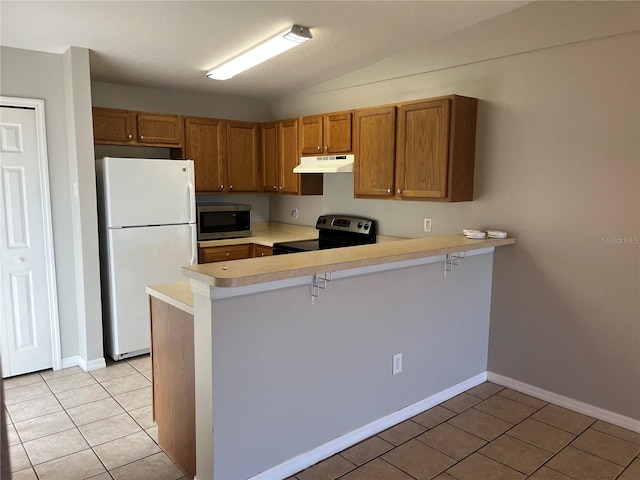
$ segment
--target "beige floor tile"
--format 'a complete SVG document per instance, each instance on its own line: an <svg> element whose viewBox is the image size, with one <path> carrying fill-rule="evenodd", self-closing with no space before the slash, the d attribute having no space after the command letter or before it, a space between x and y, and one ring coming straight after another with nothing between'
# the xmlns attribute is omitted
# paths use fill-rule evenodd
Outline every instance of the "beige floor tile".
<svg viewBox="0 0 640 480"><path fill-rule="evenodd" d="M297 480L334 480L356 468L356 466L339 455L336 455L318 463L296 474Z"/></svg>
<svg viewBox="0 0 640 480"><path fill-rule="evenodd" d="M482 454L525 474L530 475L546 462L553 454L517 439L508 435L502 435L478 451Z"/></svg>
<svg viewBox="0 0 640 480"><path fill-rule="evenodd" d="M393 445L378 437L374 436L359 443L351 447L340 453L340 455L352 463L359 466L392 449Z"/></svg>
<svg viewBox="0 0 640 480"><path fill-rule="evenodd" d="M79 366L71 367L54 371L55 370L48 370L40 372L41 375L44 380L48 380L62 377L74 374L84 372Z"/></svg>
<svg viewBox="0 0 640 480"><path fill-rule="evenodd" d="M396 425L378 434L382 439L397 446L426 431L426 428L421 425L410 420L407 420Z"/></svg>
<svg viewBox="0 0 640 480"><path fill-rule="evenodd" d="M108 470L110 471L116 468L141 459L160 451L158 445L143 431L111 441L98 446L93 449Z"/></svg>
<svg viewBox="0 0 640 480"><path fill-rule="evenodd" d="M140 372L146 371L150 371L152 368L151 358L149 354L131 358L126 360L133 367Z"/></svg>
<svg viewBox="0 0 640 480"><path fill-rule="evenodd" d="M153 380L152 371L150 370L146 371L139 372L143 375L150 381L152 382Z"/></svg>
<svg viewBox="0 0 640 480"><path fill-rule="evenodd" d="M597 430L612 435L640 446L640 433L639 433L598 420L591 427Z"/></svg>
<svg viewBox="0 0 640 480"><path fill-rule="evenodd" d="M457 480L445 473L443 473L434 478L434 480Z"/></svg>
<svg viewBox="0 0 640 480"><path fill-rule="evenodd" d="M496 395L491 397L475 406L474 408L497 417L514 424L521 422L536 411L536 409L501 396Z"/></svg>
<svg viewBox="0 0 640 480"><path fill-rule="evenodd" d="M446 401L440 404L440 406L457 413L460 413L481 402L481 399L467 394L463 393Z"/></svg>
<svg viewBox="0 0 640 480"><path fill-rule="evenodd" d="M413 439L386 453L381 458L394 466L407 473L418 480L428 480L441 473L451 466L456 463L456 460L414 439Z"/></svg>
<svg viewBox="0 0 640 480"><path fill-rule="evenodd" d="M548 462L547 466L555 470L570 476L578 480L609 480L615 479L624 469L620 466L572 447L568 446Z"/></svg>
<svg viewBox="0 0 640 480"><path fill-rule="evenodd" d="M109 397L104 399L75 407L69 408L67 412L76 425L81 426L126 412L124 410L113 398Z"/></svg>
<svg viewBox="0 0 640 480"><path fill-rule="evenodd" d="M97 383L91 374L85 372L81 372L65 376L46 380L49 387L54 394L56 394L83 387Z"/></svg>
<svg viewBox="0 0 640 480"><path fill-rule="evenodd" d="M508 431L508 434L519 439L543 449L553 453L557 453L574 439L576 435L570 433L547 424L540 422L531 418L528 418Z"/></svg>
<svg viewBox="0 0 640 480"><path fill-rule="evenodd" d="M144 407L130 411L129 415L144 429L150 428L156 425L153 419L153 409L152 404Z"/></svg>
<svg viewBox="0 0 640 480"><path fill-rule="evenodd" d="M26 469L32 466L29 459L22 444L19 444L14 446L9 447L9 455L10 461L11 471L14 472Z"/></svg>
<svg viewBox="0 0 640 480"><path fill-rule="evenodd" d="M576 434L580 434L596 420L592 418L556 405L549 404L532 415L533 419L546 423L566 431Z"/></svg>
<svg viewBox="0 0 640 480"><path fill-rule="evenodd" d="M510 399L537 409L539 409L547 405L547 402L511 389L506 388L498 393L498 395L503 396Z"/></svg>
<svg viewBox="0 0 640 480"><path fill-rule="evenodd" d="M571 446L592 454L596 455L609 461L625 467L640 453L640 446L634 444L605 433L589 428L571 443Z"/></svg>
<svg viewBox="0 0 640 480"><path fill-rule="evenodd" d="M35 469L38 475L39 480L84 480L107 471L92 450L88 449L35 466Z"/></svg>
<svg viewBox="0 0 640 480"><path fill-rule="evenodd" d="M20 422L14 423L15 427L19 434L22 441L26 442L49 435L71 429L76 427L65 411L60 411Z"/></svg>
<svg viewBox="0 0 640 480"><path fill-rule="evenodd" d="M138 432L142 430L138 424L126 413L122 413L111 417L81 426L79 429L89 444L94 447L131 434Z"/></svg>
<svg viewBox="0 0 640 480"><path fill-rule="evenodd" d="M10 406L20 403L44 397L50 396L51 392L50 390L44 382L41 382L28 385L15 387L4 392L4 403L11 414Z"/></svg>
<svg viewBox="0 0 640 480"><path fill-rule="evenodd" d="M76 428L65 431L24 443L25 448L33 465L37 465L58 458L86 449L90 447Z"/></svg>
<svg viewBox="0 0 640 480"><path fill-rule="evenodd" d="M185 474L162 452L142 459L111 471L112 476L116 480L174 480L182 478Z"/></svg>
<svg viewBox="0 0 640 480"><path fill-rule="evenodd" d="M62 406L53 394L50 393L43 397L33 400L23 402L8 406L7 409L14 424L15 423L30 419L38 416L64 410Z"/></svg>
<svg viewBox="0 0 640 480"><path fill-rule="evenodd" d="M5 417L5 422L8 424L12 424L13 422L11 417L9 414L9 413L4 405L1 405L1 410L0 414L4 415Z"/></svg>
<svg viewBox="0 0 640 480"><path fill-rule="evenodd" d="M5 427L7 427L7 438L8 446L12 446L21 443L21 440L13 424L9 424Z"/></svg>
<svg viewBox="0 0 640 480"><path fill-rule="evenodd" d="M377 458L372 461L343 476L341 480L372 480L376 479L393 480L414 480L410 476L381 459Z"/></svg>
<svg viewBox="0 0 640 480"><path fill-rule="evenodd" d="M115 400L127 411L138 409L145 406L151 405L152 401L152 394L151 387L146 387L133 391L124 393L114 396Z"/></svg>
<svg viewBox="0 0 640 480"><path fill-rule="evenodd" d="M505 388L498 385L490 382L486 382L481 384L466 391L465 393L482 399L486 399L499 392Z"/></svg>
<svg viewBox="0 0 640 480"><path fill-rule="evenodd" d="M472 408L446 421L452 425L485 440L490 441L496 438L507 430L512 427L512 424L501 419Z"/></svg>
<svg viewBox="0 0 640 480"><path fill-rule="evenodd" d="M440 406L436 406L432 408L415 416L411 420L424 426L427 428L432 428L439 424L444 422L456 414L452 411L447 409Z"/></svg>
<svg viewBox="0 0 640 480"><path fill-rule="evenodd" d="M38 480L38 479L35 472L32 467L29 467L29 468L15 472L12 473L11 479L14 480Z"/></svg>
<svg viewBox="0 0 640 480"><path fill-rule="evenodd" d="M91 385L56 394L56 396L65 409L97 401L101 399L108 398L109 396L108 392L100 385L96 383Z"/></svg>
<svg viewBox="0 0 640 480"><path fill-rule="evenodd" d="M545 466L542 467L527 479L531 480L575 480L570 477L561 473L551 469Z"/></svg>
<svg viewBox="0 0 640 480"><path fill-rule="evenodd" d="M111 480L114 478L108 473L102 473L102 474L92 477L86 480Z"/></svg>
<svg viewBox="0 0 640 480"><path fill-rule="evenodd" d="M151 437L156 444L158 444L158 428L159 427L155 426L144 430Z"/></svg>
<svg viewBox="0 0 640 480"><path fill-rule="evenodd" d="M99 382L101 382L118 378L135 373L137 372L132 366L125 362L118 363L109 365L105 368L100 369L90 372L93 377Z"/></svg>
<svg viewBox="0 0 640 480"><path fill-rule="evenodd" d="M16 387L29 385L37 383L45 382L38 372L3 379L2 383L5 391Z"/></svg>
<svg viewBox="0 0 640 480"><path fill-rule="evenodd" d="M640 479L640 459L635 459L623 472L617 480L636 480Z"/></svg>
<svg viewBox="0 0 640 480"><path fill-rule="evenodd" d="M521 480L527 477L523 474L478 453L474 453L448 470L446 472L458 480Z"/></svg>
<svg viewBox="0 0 640 480"><path fill-rule="evenodd" d="M122 377L101 382L104 388L113 396L127 392L137 390L141 388L150 386L151 382L141 374L137 372L136 373Z"/></svg>
<svg viewBox="0 0 640 480"><path fill-rule="evenodd" d="M417 437L418 440L459 461L466 457L486 444L486 441L457 428L447 423L443 423Z"/></svg>

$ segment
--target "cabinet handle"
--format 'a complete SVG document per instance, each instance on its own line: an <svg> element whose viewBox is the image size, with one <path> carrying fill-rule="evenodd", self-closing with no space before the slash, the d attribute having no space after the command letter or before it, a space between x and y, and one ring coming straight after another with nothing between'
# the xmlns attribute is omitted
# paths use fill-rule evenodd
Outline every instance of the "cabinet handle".
<svg viewBox="0 0 640 480"><path fill-rule="evenodd" d="M130 140L133 138L132 134L129 134L127 138Z"/></svg>
<svg viewBox="0 0 640 480"><path fill-rule="evenodd" d="M392 193L392 190L391 189L387 189L387 193L390 194Z"/></svg>
<svg viewBox="0 0 640 480"><path fill-rule="evenodd" d="M227 252L226 255L227 258L231 257L230 256L230 252Z"/></svg>
<svg viewBox="0 0 640 480"><path fill-rule="evenodd" d="M400 194L402 193L402 189L397 189L397 193Z"/></svg>
<svg viewBox="0 0 640 480"><path fill-rule="evenodd" d="M328 150L328 146L326 144L324 147L325 152L326 151Z"/></svg>
<svg viewBox="0 0 640 480"><path fill-rule="evenodd" d="M273 187L274 190L277 190L278 188L275 184Z"/></svg>
<svg viewBox="0 0 640 480"><path fill-rule="evenodd" d="M139 139L142 140L144 140L144 136L142 135L140 135Z"/></svg>
<svg viewBox="0 0 640 480"><path fill-rule="evenodd" d="M229 190L232 190L233 188L233 187L231 184L229 187Z"/></svg>
<svg viewBox="0 0 640 480"><path fill-rule="evenodd" d="M279 189L282 190L283 188L283 186L280 186Z"/></svg>
<svg viewBox="0 0 640 480"><path fill-rule="evenodd" d="M319 153L322 149L320 145L317 146L317 151L319 151Z"/></svg>
<svg viewBox="0 0 640 480"><path fill-rule="evenodd" d="M220 185L220 189L221 191L224 190L224 185Z"/></svg>
<svg viewBox="0 0 640 480"><path fill-rule="evenodd" d="M261 256L265 256L265 253L263 252L261 252Z"/></svg>

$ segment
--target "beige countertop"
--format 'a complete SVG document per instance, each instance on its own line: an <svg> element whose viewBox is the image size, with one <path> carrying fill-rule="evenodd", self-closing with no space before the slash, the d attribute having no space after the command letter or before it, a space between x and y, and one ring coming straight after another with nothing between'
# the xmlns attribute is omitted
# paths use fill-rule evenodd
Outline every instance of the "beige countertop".
<svg viewBox="0 0 640 480"><path fill-rule="evenodd" d="M237 287L304 276L398 262L422 258L512 244L516 242L515 238L471 240L460 234L445 236L407 239L390 242L384 240L376 244L291 254L213 263L183 267L182 272L185 277L218 287Z"/></svg>
<svg viewBox="0 0 640 480"><path fill-rule="evenodd" d="M189 281L183 281L166 284L146 286L147 294L154 297L193 315L193 309L194 301L190 283Z"/></svg>

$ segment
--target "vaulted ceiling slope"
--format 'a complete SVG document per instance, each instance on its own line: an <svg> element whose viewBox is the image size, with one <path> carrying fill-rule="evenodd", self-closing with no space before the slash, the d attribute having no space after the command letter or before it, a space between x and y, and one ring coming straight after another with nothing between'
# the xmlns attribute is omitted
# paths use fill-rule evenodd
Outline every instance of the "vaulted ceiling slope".
<svg viewBox="0 0 640 480"><path fill-rule="evenodd" d="M340 76L521 7L526 1L194 1L12 1L0 0L0 45L40 51L62 53L72 46L90 48L91 74L93 80L195 93L259 98L264 100L280 98ZM292 24L308 25L313 31L313 40L228 81L213 81L205 77L206 71Z"/></svg>

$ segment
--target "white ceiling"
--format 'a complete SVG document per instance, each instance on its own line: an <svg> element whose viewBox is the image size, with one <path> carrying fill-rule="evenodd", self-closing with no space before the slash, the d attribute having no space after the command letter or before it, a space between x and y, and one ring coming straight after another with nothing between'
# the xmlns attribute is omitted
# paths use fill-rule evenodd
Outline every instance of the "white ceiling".
<svg viewBox="0 0 640 480"><path fill-rule="evenodd" d="M89 48L92 80L199 93L274 99L285 96L363 67L517 8L528 2L502 1L176 1L10 1L0 0L0 45L49 52L62 53L72 46ZM227 81L214 81L205 77L206 71L266 38L283 30L292 23L310 27L314 38L309 42Z"/></svg>

